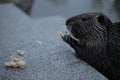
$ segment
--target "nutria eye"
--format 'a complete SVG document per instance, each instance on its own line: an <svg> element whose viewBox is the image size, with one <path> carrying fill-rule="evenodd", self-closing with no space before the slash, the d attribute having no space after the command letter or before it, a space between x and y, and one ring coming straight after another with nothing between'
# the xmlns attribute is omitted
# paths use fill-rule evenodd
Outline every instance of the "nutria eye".
<svg viewBox="0 0 120 80"><path fill-rule="evenodd" d="M104 21L104 17L103 16L99 16L97 20L99 21L97 22L103 22Z"/></svg>

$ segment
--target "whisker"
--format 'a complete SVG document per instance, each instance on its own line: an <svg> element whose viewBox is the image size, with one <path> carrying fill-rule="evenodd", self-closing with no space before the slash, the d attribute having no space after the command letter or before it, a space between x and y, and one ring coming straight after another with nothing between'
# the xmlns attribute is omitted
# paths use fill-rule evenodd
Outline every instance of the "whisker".
<svg viewBox="0 0 120 80"><path fill-rule="evenodd" d="M72 27L70 25L69 31L69 35L71 36ZM70 37L69 38L69 45L70 43Z"/></svg>

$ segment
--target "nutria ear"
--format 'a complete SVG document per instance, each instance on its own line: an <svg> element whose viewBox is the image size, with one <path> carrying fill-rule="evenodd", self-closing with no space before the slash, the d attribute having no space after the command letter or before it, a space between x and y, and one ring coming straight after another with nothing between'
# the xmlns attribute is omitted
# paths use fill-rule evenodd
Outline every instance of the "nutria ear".
<svg viewBox="0 0 120 80"><path fill-rule="evenodd" d="M119 27L120 29L120 22L115 22L113 23L115 27Z"/></svg>
<svg viewBox="0 0 120 80"><path fill-rule="evenodd" d="M120 22L116 22L114 23L113 24L115 28L116 28L119 33L120 33Z"/></svg>

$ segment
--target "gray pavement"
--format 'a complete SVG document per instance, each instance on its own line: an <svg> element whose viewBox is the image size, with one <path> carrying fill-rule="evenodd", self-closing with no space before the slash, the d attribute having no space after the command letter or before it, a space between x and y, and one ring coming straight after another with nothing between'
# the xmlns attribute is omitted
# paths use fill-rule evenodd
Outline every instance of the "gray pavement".
<svg viewBox="0 0 120 80"><path fill-rule="evenodd" d="M12 4L9 4L5 5L0 5L0 65L0 80L107 80L106 78L94 69L89 65L83 61L79 59L76 58L74 54L74 50L71 48L65 43L62 40L58 35L58 32L65 29L65 24L64 26L65 19L61 17L57 16L40 19L32 19L27 16L21 11L13 5ZM9 60L9 56L14 56L22 58L26 61L27 65L24 69L17 69L7 68L2 64L6 61ZM19 49L24 50L26 53L22 56L18 56L15 51Z"/></svg>

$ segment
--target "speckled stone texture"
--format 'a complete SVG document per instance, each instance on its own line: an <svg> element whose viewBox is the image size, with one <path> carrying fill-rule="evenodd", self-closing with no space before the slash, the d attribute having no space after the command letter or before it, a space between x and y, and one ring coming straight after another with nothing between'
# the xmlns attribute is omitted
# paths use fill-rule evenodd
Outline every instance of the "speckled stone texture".
<svg viewBox="0 0 120 80"><path fill-rule="evenodd" d="M61 17L57 16L45 18L37 19L32 19L27 16L21 11L17 8L11 4L8 4L4 5L0 5L0 80L107 80L106 78L82 60L76 58L73 49L72 49L65 43L62 40L58 35L58 32L65 29L65 24L64 26L65 19ZM7 68L2 64L6 61L9 60L9 56L15 56L20 58L24 58L27 64L25 68L23 69L17 69ZM17 55L16 51L19 49L25 51L25 55L21 56Z"/></svg>

